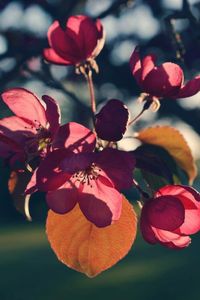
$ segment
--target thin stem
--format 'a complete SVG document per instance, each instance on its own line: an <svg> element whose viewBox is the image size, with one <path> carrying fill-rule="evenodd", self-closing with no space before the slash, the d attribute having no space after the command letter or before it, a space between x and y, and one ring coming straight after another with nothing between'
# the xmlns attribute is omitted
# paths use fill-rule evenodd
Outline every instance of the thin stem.
<svg viewBox="0 0 200 300"><path fill-rule="evenodd" d="M89 71L86 75L86 77L85 75L87 81L90 95L91 108L92 112L93 120L94 122L94 118L96 111L96 103L94 90L94 86L92 78L92 72L90 69Z"/></svg>
<svg viewBox="0 0 200 300"><path fill-rule="evenodd" d="M140 113L133 119L128 123L129 126L137 122L142 116L145 111L148 110L152 103L152 101L146 101Z"/></svg>
<svg viewBox="0 0 200 300"><path fill-rule="evenodd" d="M141 112L133 119L128 123L129 126L137 122L142 116L145 110L144 111L144 107Z"/></svg>

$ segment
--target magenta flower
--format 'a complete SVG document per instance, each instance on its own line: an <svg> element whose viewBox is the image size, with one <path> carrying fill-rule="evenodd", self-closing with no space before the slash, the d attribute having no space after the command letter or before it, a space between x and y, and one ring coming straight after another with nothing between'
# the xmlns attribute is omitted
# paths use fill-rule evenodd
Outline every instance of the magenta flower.
<svg viewBox="0 0 200 300"><path fill-rule="evenodd" d="M189 81L184 85L184 75L182 70L179 65L170 62L166 62L157 67L155 64L156 57L151 54L146 56L142 59L140 59L139 51L137 46L131 55L130 62L131 71L142 91L152 96L160 98L164 97L177 98L182 98L189 97L194 95L200 91L200 75Z"/></svg>
<svg viewBox="0 0 200 300"><path fill-rule="evenodd" d="M60 123L60 114L59 109L55 101L48 96L43 96L43 103L31 92L22 88L15 88L4 92L1 96L3 100L15 115L16 116L7 117L0 120L0 156L6 158L10 159L11 164L18 160L24 161L26 160L30 160L39 154L42 155L48 150L48 146L58 130Z"/></svg>
<svg viewBox="0 0 200 300"><path fill-rule="evenodd" d="M74 151L82 151L82 148L93 149L95 142L95 138L88 129L83 126L73 122L60 126L60 113L59 108L54 99L46 95L42 97L43 101L41 101L31 92L22 88L15 88L7 91L2 94L2 98L15 115L10 117L4 118L0 120L0 156L10 160L10 164L13 165L16 161L29 162L34 158L38 156L45 157L49 151L59 148L66 148L75 147ZM77 135L83 139L79 141ZM73 144L75 139L78 144Z"/></svg>
<svg viewBox="0 0 200 300"><path fill-rule="evenodd" d="M98 136L100 138L104 140L111 141L117 141L121 140L127 128L128 121L129 117L129 112L127 108L122 101L115 99L110 99L106 104L95 117L95 129Z"/></svg>
<svg viewBox="0 0 200 300"><path fill-rule="evenodd" d="M189 235L196 233L200 230L200 194L194 189L190 187L181 185L169 185L160 189L155 193L154 198L146 202L143 207L141 217L141 231L144 239L151 244L159 243L170 248L178 248L176 249L187 247L191 241Z"/></svg>
<svg viewBox="0 0 200 300"><path fill-rule="evenodd" d="M132 174L135 163L133 156L129 153L114 149L108 148L98 153L92 152L86 152L74 153L65 149L53 151L41 162L36 175L37 188L42 191L47 191L47 203L50 208L57 213L63 214L69 212L78 203L83 213L89 221L93 222L97 227L104 227L119 219L121 212L122 196L119 190L131 187L132 183Z"/></svg>
<svg viewBox="0 0 200 300"><path fill-rule="evenodd" d="M65 29L61 28L58 21L55 21L50 27L48 31L48 39L50 48L44 50L44 56L46 60L50 62L55 64L68 65L78 65L86 61L93 60L99 54L102 49L104 45L105 39L105 33L100 20L94 21L89 17L82 15L72 16L67 20L66 24Z"/></svg>
<svg viewBox="0 0 200 300"><path fill-rule="evenodd" d="M65 158L66 153L70 152L75 153L86 152L84 153L90 152L94 149L96 142L95 136L92 131L80 124L74 122L70 122L66 124L61 126L60 126L54 138L51 143L50 153L48 151L48 169L46 169L47 173L45 173L48 178L45 189L48 190L48 183L52 187L58 188L56 187L63 183L63 178L69 178L62 174L57 167L60 161ZM36 175L38 171L38 167L34 172L30 181L27 186L25 190L26 194L31 194L39 190L38 188ZM59 155L55 155L56 152ZM56 173L56 179L55 176L55 171ZM53 178L51 177L53 173ZM41 161L39 166L40 168ZM52 173L49 171L52 170ZM44 189L44 182L43 187Z"/></svg>

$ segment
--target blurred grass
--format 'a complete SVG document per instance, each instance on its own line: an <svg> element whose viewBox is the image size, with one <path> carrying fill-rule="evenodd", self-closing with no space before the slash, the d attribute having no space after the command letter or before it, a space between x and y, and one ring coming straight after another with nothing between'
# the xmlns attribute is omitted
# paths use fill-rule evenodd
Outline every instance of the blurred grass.
<svg viewBox="0 0 200 300"><path fill-rule="evenodd" d="M166 249L159 246L151 246L144 243L140 237L138 237L129 255L114 267L93 279L90 279L81 274L69 269L57 260L54 254L50 248L45 235L45 229L41 226L28 223L24 225L10 226L0 228L0 300L40 300L93 299L97 300L108 299L132 299L149 300L162 299L185 300L195 300L199 299L199 270L200 265L199 260L200 236L196 236L189 248L181 251L175 251Z"/></svg>

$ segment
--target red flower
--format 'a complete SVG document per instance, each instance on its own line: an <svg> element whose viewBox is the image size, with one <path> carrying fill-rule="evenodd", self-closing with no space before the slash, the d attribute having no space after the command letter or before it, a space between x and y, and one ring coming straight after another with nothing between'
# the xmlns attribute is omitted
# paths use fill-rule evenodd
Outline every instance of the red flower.
<svg viewBox="0 0 200 300"><path fill-rule="evenodd" d="M3 100L8 106L15 116L7 117L0 120L0 156L6 158L10 158L10 162L11 164L18 160L23 161L33 159L37 154L43 155L47 150L52 139L55 135L60 125L60 115L59 108L54 100L48 96L43 96L43 103L31 92L22 88L15 88L6 91L1 95Z"/></svg>
<svg viewBox="0 0 200 300"><path fill-rule="evenodd" d="M117 141L121 140L127 128L127 125L129 117L129 113L127 108L122 101L115 99L110 99L106 104L95 117L95 129L98 136L100 138L104 140L111 141Z"/></svg>
<svg viewBox="0 0 200 300"><path fill-rule="evenodd" d="M48 39L50 48L44 50L44 56L46 60L52 63L64 65L76 65L88 60L94 59L98 55L102 49L104 45L105 39L105 34L102 25L99 19L95 21L88 17L83 15L79 15L77 16L72 16L67 20L65 29L61 28L58 21L55 21L50 27L48 31Z"/></svg>
<svg viewBox="0 0 200 300"><path fill-rule="evenodd" d="M60 113L59 108L55 100L46 95L42 97L43 101L41 101L31 92L22 88L15 88L7 91L2 94L2 98L15 115L16 116L7 117L0 120L0 156L10 160L11 165L17 161L28 162L37 156L43 157L51 150L59 148L64 148L75 147L74 151L81 151L82 148L93 149L95 142L95 137L91 136L91 131L81 125L71 122L60 127ZM77 134L83 138L80 142L78 139ZM74 145L74 139L78 143Z"/></svg>
<svg viewBox="0 0 200 300"><path fill-rule="evenodd" d="M91 152L94 148L96 143L96 139L94 134L88 129L80 124L74 122L70 122L66 124L59 127L57 133L52 141L50 150L54 152L48 152L48 168L43 170L48 178L45 188L43 183L43 189L48 190L48 185L51 185L51 189L55 184L55 188L63 183L63 178L65 178L62 172L61 174L57 168L60 161L65 158L66 152L78 153L83 152L88 153L86 152ZM26 188L26 193L31 194L37 191L38 189L36 176L38 167L33 174L31 179ZM55 169L56 171L56 179L55 176ZM53 179L51 178L53 173ZM52 170L52 173L49 171ZM41 166L41 162L39 166Z"/></svg>
<svg viewBox="0 0 200 300"><path fill-rule="evenodd" d="M184 85L184 78L183 71L176 63L166 62L157 67L155 64L155 56L151 54L140 59L138 48L136 47L130 59L130 63L131 71L138 84L144 92L152 96L155 96L159 98L165 97L176 98L182 98L189 97L194 95L200 91L200 75L189 81Z"/></svg>
<svg viewBox="0 0 200 300"><path fill-rule="evenodd" d="M189 235L198 232L200 229L200 194L194 189L188 186L176 185L168 185L158 190L155 194L154 198L146 202L142 210L141 219L141 231L144 238L147 242L152 244L159 243L170 248L183 248L188 246L191 241Z"/></svg>
<svg viewBox="0 0 200 300"><path fill-rule="evenodd" d="M98 153L92 152L83 152L77 153L67 150L56 150L51 153L41 162L36 175L36 183L39 190L47 191L47 202L49 207L54 211L61 214L68 212L78 203L83 213L89 221L93 222L97 227L104 227L109 225L114 221L119 219L121 212L122 196L118 190L129 188L132 184L132 173L135 163L135 161L131 154L114 149L108 148Z"/></svg>

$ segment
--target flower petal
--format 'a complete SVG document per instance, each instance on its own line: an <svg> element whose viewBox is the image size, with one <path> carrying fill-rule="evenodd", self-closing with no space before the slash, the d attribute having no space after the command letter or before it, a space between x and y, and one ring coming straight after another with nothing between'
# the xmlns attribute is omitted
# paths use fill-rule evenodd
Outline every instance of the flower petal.
<svg viewBox="0 0 200 300"><path fill-rule="evenodd" d="M55 212L61 214L67 213L68 212L72 210L75 206L77 202L78 192L77 188L72 181L69 180L60 187L57 190L48 192L46 196L46 200L49 207L51 209Z"/></svg>
<svg viewBox="0 0 200 300"><path fill-rule="evenodd" d="M184 248L188 246L191 242L191 241L190 237L186 236L181 236L175 233L159 229L152 227L153 232L154 232L156 237L160 242L162 244L170 248Z"/></svg>
<svg viewBox="0 0 200 300"><path fill-rule="evenodd" d="M81 15L72 16L67 20L66 24L65 29L61 28L61 27L58 21L55 21L50 27L48 31L48 39L51 49L45 49L44 54L45 58L50 61L54 62L58 64L68 65L70 64L75 65L80 63L90 58L95 58L99 53L104 46L105 38L105 32L101 23L99 19L95 21L91 18L87 16Z"/></svg>
<svg viewBox="0 0 200 300"><path fill-rule="evenodd" d="M55 137L52 145L54 149L59 148L67 148L71 151L76 152L74 153L83 152L89 152L93 151L96 143L96 138L93 132L84 126L74 122L68 122L70 123L64 125L60 127Z"/></svg>
<svg viewBox="0 0 200 300"><path fill-rule="evenodd" d="M142 59L141 64L142 65L141 72L141 79L142 81L145 80L146 76L153 70L155 66L155 62L156 58L155 55L151 54L150 54L146 56Z"/></svg>
<svg viewBox="0 0 200 300"><path fill-rule="evenodd" d="M176 93L175 98L181 98L190 97L196 94L200 91L200 75L197 76L193 79L189 81L183 86L181 88L177 94Z"/></svg>
<svg viewBox="0 0 200 300"><path fill-rule="evenodd" d="M200 229L200 195L194 188L182 185L167 185L159 190L156 194L157 196L162 194L163 195L170 195L176 197L181 202L184 207L185 211L185 217L184 222L176 232L178 233L187 235L197 233Z"/></svg>
<svg viewBox="0 0 200 300"><path fill-rule="evenodd" d="M130 66L132 74L136 80L139 85L141 85L142 84L141 79L141 62L139 54L139 47L136 47L133 52L130 58Z"/></svg>
<svg viewBox="0 0 200 300"><path fill-rule="evenodd" d="M37 97L31 92L23 88L14 88L6 91L1 95L3 100L8 106L16 116L23 118L26 120L30 120L33 124L37 123L36 125L40 124L45 127L47 121L46 119L45 110L43 106Z"/></svg>
<svg viewBox="0 0 200 300"><path fill-rule="evenodd" d="M187 206L184 207L188 209L191 208L196 208L200 206L200 193L193 188L188 186L182 185L166 185L158 190L155 194L154 196L156 197L167 195L173 196L178 198L181 200L182 197L186 198L190 201L187 202ZM186 205L186 202L185 203Z"/></svg>
<svg viewBox="0 0 200 300"><path fill-rule="evenodd" d="M53 136L56 133L59 128L59 126L61 122L61 114L59 106L55 100L49 96L47 95L43 95L42 98L46 105L46 116L47 122L48 122L50 126L49 128Z"/></svg>
<svg viewBox="0 0 200 300"><path fill-rule="evenodd" d="M80 62L80 57L82 56L78 47L76 40L76 36L72 30L70 29L62 29L58 21L56 21L49 27L48 34L48 40L51 47L52 48L53 48L57 55L64 59L66 61L70 62L70 64L75 64L79 62Z"/></svg>
<svg viewBox="0 0 200 300"><path fill-rule="evenodd" d="M179 239L175 240L173 242L165 243L162 244L171 249L180 249L185 248L189 246L191 242L191 238L188 236L180 236Z"/></svg>
<svg viewBox="0 0 200 300"><path fill-rule="evenodd" d="M36 175L36 180L38 189L42 191L50 191L54 190L63 185L65 181L69 179L72 175L66 173L61 170L60 165L62 161L65 157L68 152L66 149L58 149L48 154L46 158L41 162L38 168Z"/></svg>
<svg viewBox="0 0 200 300"><path fill-rule="evenodd" d="M98 39L97 40L97 44L95 48L92 52L91 57L94 58L99 55L99 54L103 47L105 43L105 39L106 35L104 28L100 20L98 18L95 23L97 31L97 35Z"/></svg>
<svg viewBox="0 0 200 300"><path fill-rule="evenodd" d="M135 160L133 154L132 154L128 152L122 151L115 149L107 148L102 151L98 153L96 160L97 165L102 169L113 182L116 188L119 190L130 188L132 185L133 170L135 166Z"/></svg>
<svg viewBox="0 0 200 300"><path fill-rule="evenodd" d="M145 241L151 244L156 244L158 242L152 229L149 223L148 217L147 215L149 203L149 201L145 203L142 209L140 220L140 227L142 235Z"/></svg>
<svg viewBox="0 0 200 300"><path fill-rule="evenodd" d="M178 232L182 233L180 234L188 235L196 233L199 231L200 231L200 209L186 209L185 212L185 220L181 227L179 228Z"/></svg>
<svg viewBox="0 0 200 300"><path fill-rule="evenodd" d="M176 64L168 62L166 62L160 66L156 67L150 72L148 74L142 84L145 91L146 92L154 96L161 97L168 97L176 95L180 88L182 84L183 80L183 72L181 68Z"/></svg>
<svg viewBox="0 0 200 300"><path fill-rule="evenodd" d="M147 214L148 219L151 225L157 228L165 230L172 231L176 229L182 225L184 221L185 216L185 212L184 207L180 201L176 198L175 197L166 195L167 196L161 196L157 198L150 200L149 202Z"/></svg>
<svg viewBox="0 0 200 300"><path fill-rule="evenodd" d="M98 227L105 227L111 225L115 221L119 219L121 214L122 200L122 195L115 189L109 186L104 184L100 175L97 180L90 181L90 184L81 184L79 190L79 194L78 201L81 209L86 218L93 223Z"/></svg>
<svg viewBox="0 0 200 300"><path fill-rule="evenodd" d="M85 172L91 165L92 163L95 159L96 153L79 153L68 152L65 156L60 164L60 168L65 172L71 174L81 171Z"/></svg>
<svg viewBox="0 0 200 300"><path fill-rule="evenodd" d="M5 117L7 118L0 119L0 133L5 136L11 139L22 146L23 148L25 143L29 138L33 138L36 132L34 127L25 120L21 118L14 116L10 116L12 117Z"/></svg>
<svg viewBox="0 0 200 300"><path fill-rule="evenodd" d="M55 49L50 48L46 48L45 50L44 48L43 55L46 61L48 61L48 62L60 65L70 65L73 63L69 60L67 60L58 55L54 50Z"/></svg>
<svg viewBox="0 0 200 300"><path fill-rule="evenodd" d="M129 113L127 108L122 101L115 99L110 99L106 104L95 117L95 129L98 136L100 138L104 140L111 141L117 141L121 140L127 128L127 125L129 117Z"/></svg>
<svg viewBox="0 0 200 300"><path fill-rule="evenodd" d="M80 55L79 53L80 61L80 62L84 59L88 58L92 56L97 56L104 44L105 37L104 34L100 20L94 22L93 19L87 16L82 15L78 15L76 16L72 16L68 19L66 27L67 27L67 31L66 32L75 40L79 47ZM98 45L98 40L102 40L100 45ZM98 50L97 45L100 46Z"/></svg>

